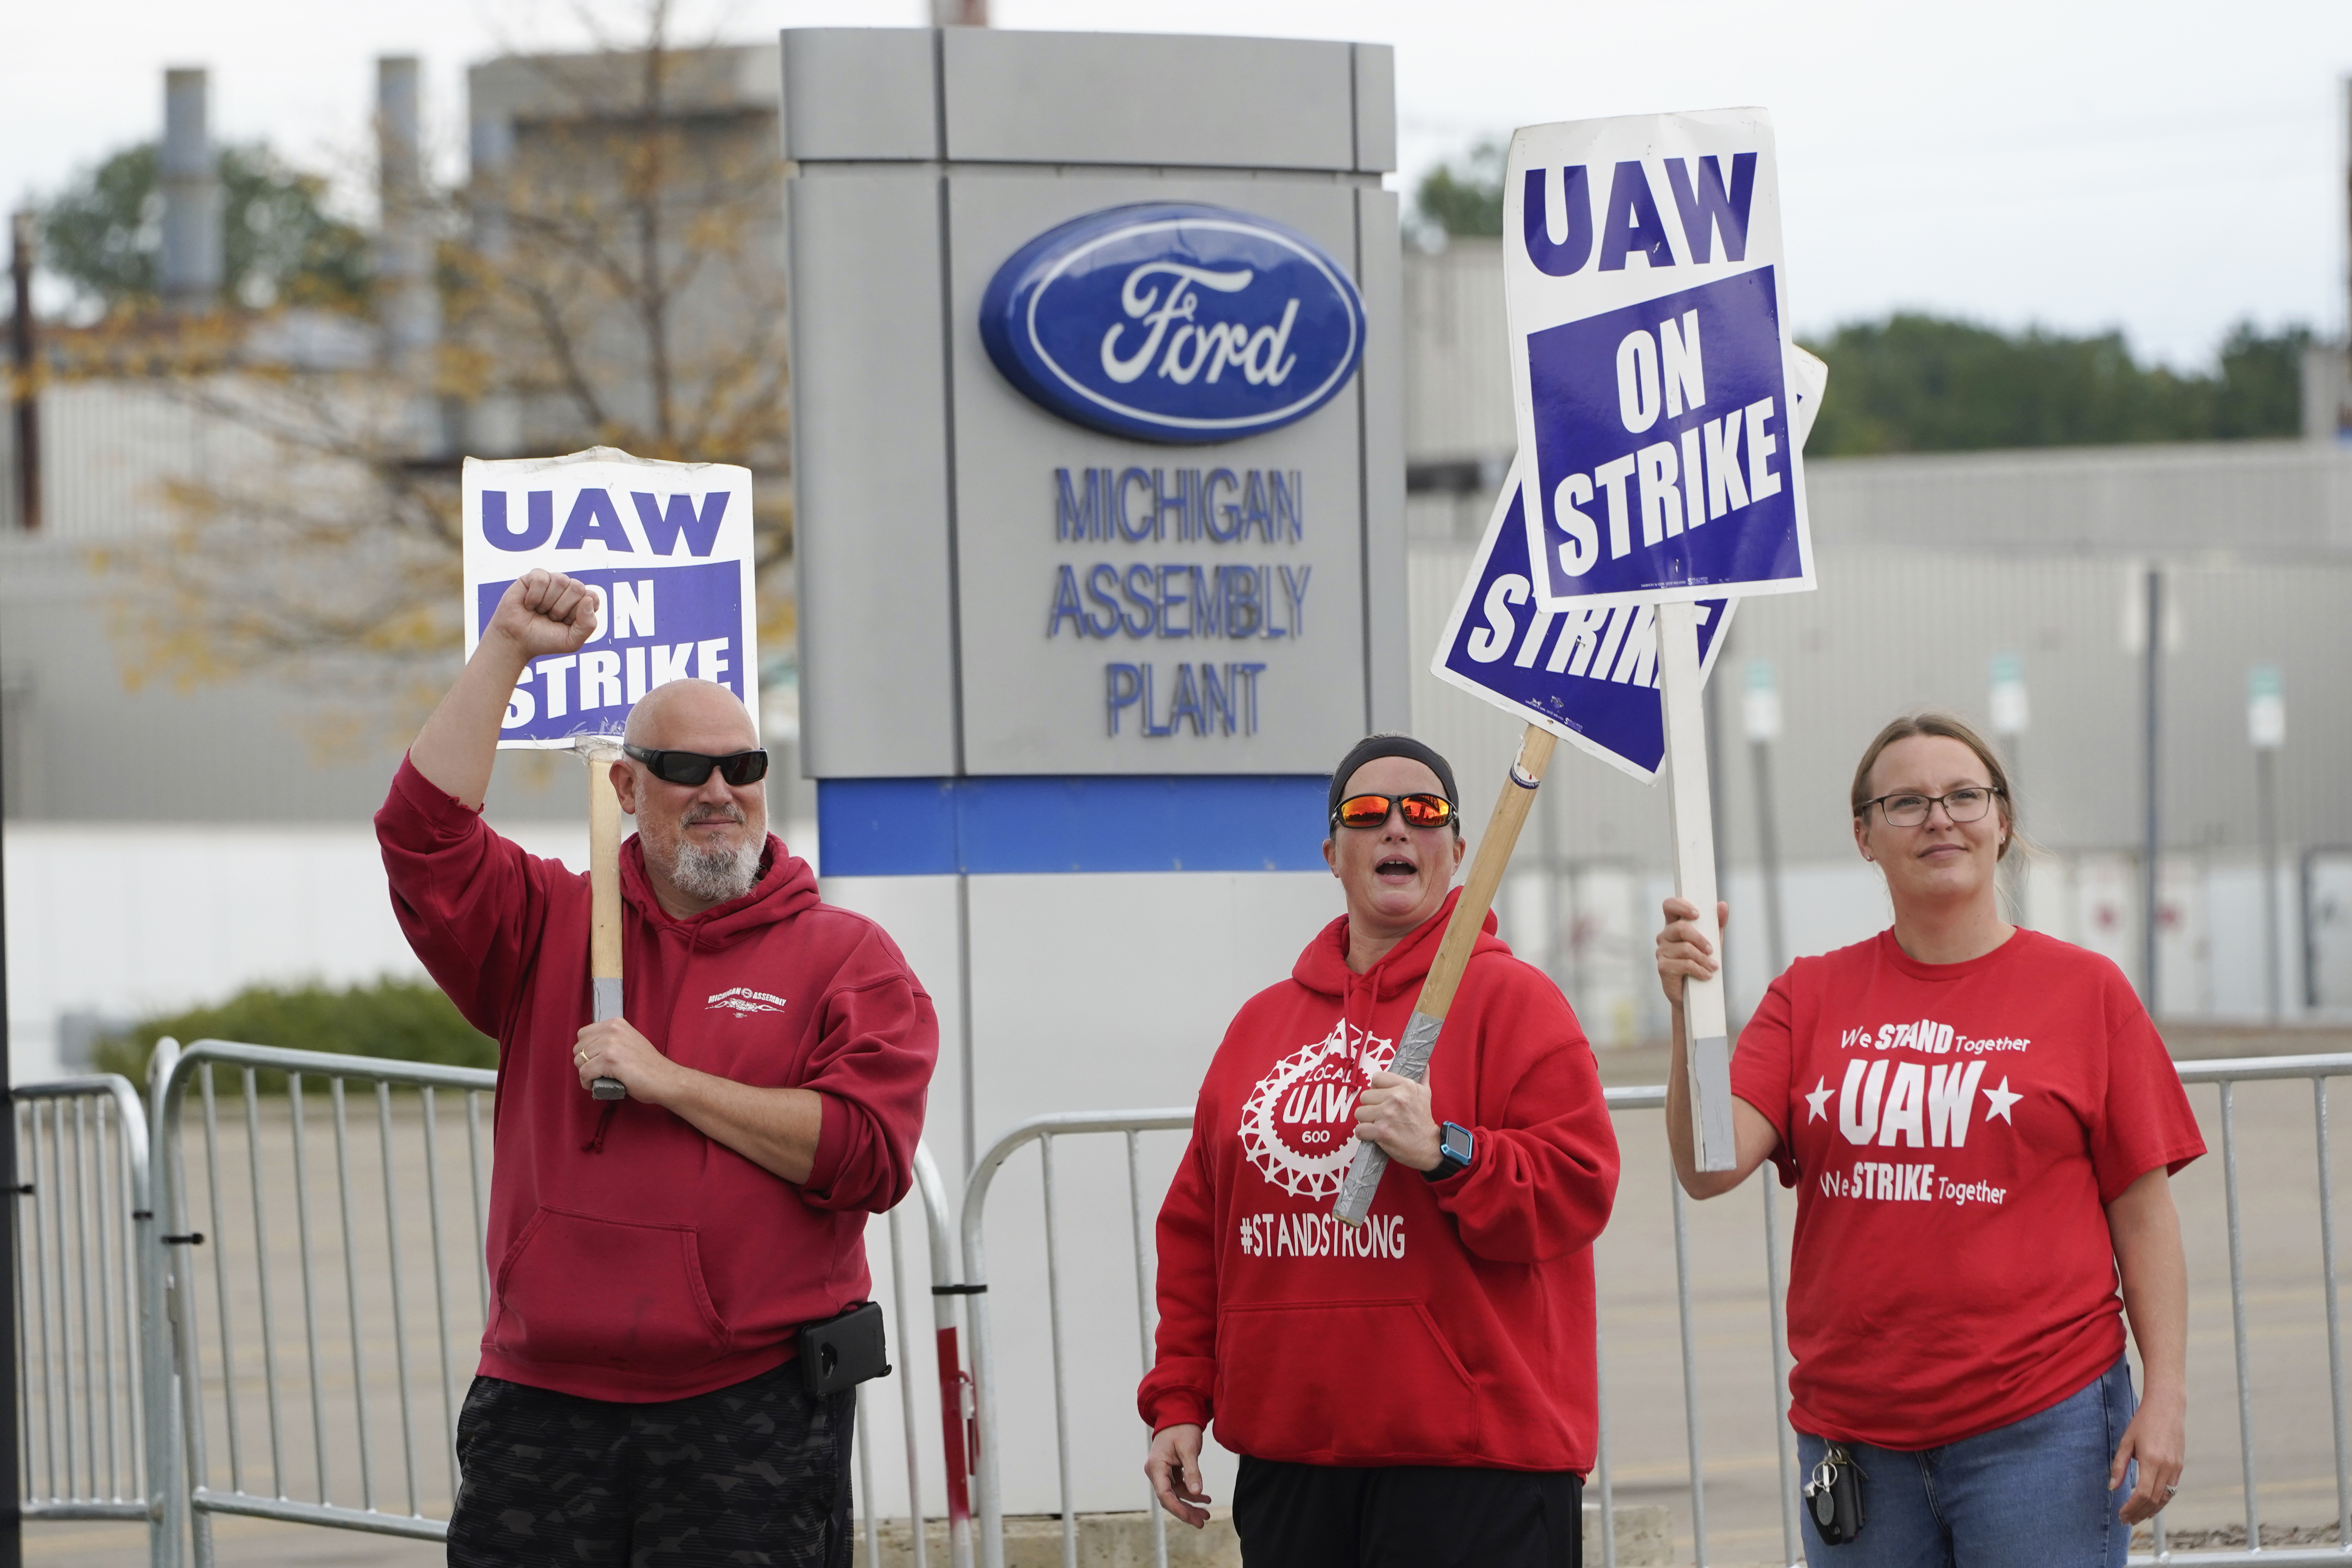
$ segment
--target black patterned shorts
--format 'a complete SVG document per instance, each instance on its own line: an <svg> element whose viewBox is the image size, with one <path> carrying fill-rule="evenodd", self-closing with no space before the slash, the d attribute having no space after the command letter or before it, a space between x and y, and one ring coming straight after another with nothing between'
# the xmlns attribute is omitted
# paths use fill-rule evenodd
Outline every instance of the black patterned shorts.
<svg viewBox="0 0 2352 1568"><path fill-rule="evenodd" d="M698 1568L704 1564L747 1568L848 1568L852 1550L850 1464L855 1392L812 1398L793 1362L739 1384L692 1398L644 1405L591 1400L488 1377L475 1378L457 1422L457 1447L463 1479L446 1541L451 1568Z"/></svg>

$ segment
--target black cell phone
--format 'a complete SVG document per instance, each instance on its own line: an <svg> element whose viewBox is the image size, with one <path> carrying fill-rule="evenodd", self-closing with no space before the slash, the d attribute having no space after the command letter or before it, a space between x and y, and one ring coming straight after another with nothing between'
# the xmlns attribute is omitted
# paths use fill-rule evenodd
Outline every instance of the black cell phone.
<svg viewBox="0 0 2352 1568"><path fill-rule="evenodd" d="M883 1312L877 1304L869 1300L853 1306L835 1318L803 1325L798 1332L798 1354L805 1387L812 1395L826 1395L892 1372L887 1359Z"/></svg>

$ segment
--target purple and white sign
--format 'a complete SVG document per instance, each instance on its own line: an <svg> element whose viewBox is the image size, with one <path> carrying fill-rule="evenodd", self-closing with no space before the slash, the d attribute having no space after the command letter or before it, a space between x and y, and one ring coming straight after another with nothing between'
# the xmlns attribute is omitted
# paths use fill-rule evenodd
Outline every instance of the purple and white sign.
<svg viewBox="0 0 2352 1568"><path fill-rule="evenodd" d="M1760 109L1568 122L1520 129L1512 142L1505 185L1505 280L1521 455L1528 465L1527 546L1535 600L1549 609L1807 591L1814 585L1799 442L1791 435L1790 340L1771 129Z"/></svg>
<svg viewBox="0 0 2352 1568"><path fill-rule="evenodd" d="M1527 550L1522 458L1513 465L1431 666L1435 677L1536 724L1645 783L1654 781L1663 763L1665 743L1653 604L1578 605L1557 612L1537 603ZM1702 680L1711 668L1736 601L1700 601L1698 634Z"/></svg>
<svg viewBox="0 0 2352 1568"><path fill-rule="evenodd" d="M1523 481L1527 467L1523 458L1513 464L1431 665L1435 677L1549 731L1645 783L1654 782L1664 757L1664 713L1659 683L1654 605L1579 603L1556 612L1538 603L1529 566ZM1827 381L1827 365L1805 350L1794 349L1783 371L1791 398L1790 437L1792 450L1802 451ZM1702 684L1711 670L1738 600L1699 600L1698 652Z"/></svg>
<svg viewBox="0 0 2352 1568"><path fill-rule="evenodd" d="M563 573L587 584L600 600L598 631L578 653L533 660L513 692L502 724L501 747L563 748L578 734L618 732L637 699L668 680L695 677L724 684L758 715L757 605L753 574L751 476L742 467L640 460L607 447L550 459L466 460L463 483L466 652L469 658L502 594L523 573L536 567Z"/></svg>

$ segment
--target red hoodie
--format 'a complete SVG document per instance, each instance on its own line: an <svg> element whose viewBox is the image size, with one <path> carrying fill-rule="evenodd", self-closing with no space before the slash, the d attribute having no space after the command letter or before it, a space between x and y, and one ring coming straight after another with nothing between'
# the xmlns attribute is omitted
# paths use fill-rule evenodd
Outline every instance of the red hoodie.
<svg viewBox="0 0 2352 1568"><path fill-rule="evenodd" d="M806 1183L787 1184L667 1110L634 1100L597 1101L580 1086L571 1050L590 1018L589 879L521 851L404 762L375 821L398 920L420 961L470 1022L501 1045L487 1253L492 1289L480 1373L586 1397L638 1403L686 1397L730 1385L791 1359L795 1328L867 1297L865 1223L908 1192L939 1034L932 1004L887 936L865 917L821 902L811 868L771 836L761 880L750 893L680 921L659 908L635 837L622 846L625 1017L673 1060L749 1085L811 1088L823 1095L820 1142Z"/></svg>
<svg viewBox="0 0 2352 1568"><path fill-rule="evenodd" d="M1259 1458L1347 1466L1430 1465L1587 1472L1596 1455L1594 1291L1590 1247L1608 1219L1617 1179L1618 1153L1591 1048L1564 998L1543 973L1512 957L1489 916L1439 1038L1430 1075L1433 1115L1472 1130L1475 1154L1469 1171L1436 1183L1401 1164L1389 1169L1364 1227L1351 1233L1330 1212L1352 1148L1355 1101L1370 1075L1391 1060L1459 892L1364 975L1348 970L1346 917L1325 928L1298 958L1290 979L1254 996L1230 1026L1201 1089L1191 1143L1159 1215L1158 1356L1138 1395L1150 1428L1211 1420L1224 1447Z"/></svg>

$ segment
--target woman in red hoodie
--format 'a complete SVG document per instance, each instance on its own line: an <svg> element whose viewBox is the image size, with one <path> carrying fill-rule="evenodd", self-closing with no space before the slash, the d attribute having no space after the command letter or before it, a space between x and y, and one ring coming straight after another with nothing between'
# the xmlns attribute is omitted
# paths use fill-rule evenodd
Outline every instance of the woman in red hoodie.
<svg viewBox="0 0 2352 1568"><path fill-rule="evenodd" d="M1444 930L1463 848L1451 767L1420 742L1389 734L1362 741L1332 774L1325 856L1345 893L1347 911L1310 941L1287 979L1252 997L1231 1024L1202 1085L1191 1142L1159 1216L1158 1353L1138 1399L1153 1436L1147 1468L1162 1506L1197 1528L1208 1520L1197 1458L1205 1425L1242 1458L1233 1509L1245 1563L1254 1568L1352 1568L1377 1563L1564 1568L1580 1561L1581 1475L1593 1464L1596 1443L1592 1242L1607 1221L1617 1180L1617 1151L1591 1049L1559 990L1496 938L1491 914L1448 1014L1425 1086L1386 1071ZM1360 1229L1338 1222L1331 1207L1358 1139L1378 1142L1395 1163Z"/></svg>

